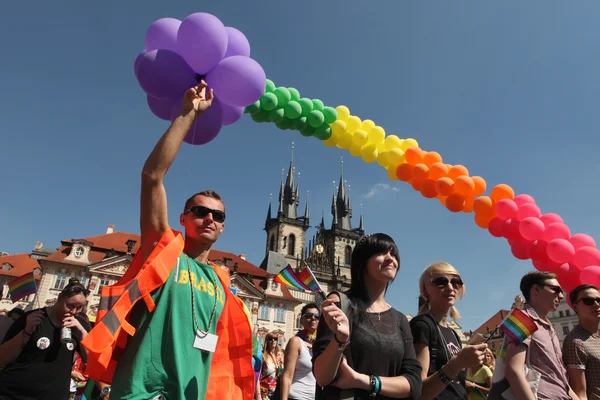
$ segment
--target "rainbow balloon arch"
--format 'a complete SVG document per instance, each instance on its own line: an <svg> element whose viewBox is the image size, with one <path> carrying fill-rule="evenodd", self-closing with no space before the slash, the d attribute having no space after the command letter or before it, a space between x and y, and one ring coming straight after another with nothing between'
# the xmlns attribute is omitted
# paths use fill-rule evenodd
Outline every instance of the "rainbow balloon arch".
<svg viewBox="0 0 600 400"><path fill-rule="evenodd" d="M406 182L428 199L436 199L451 212L473 214L474 223L495 237L506 239L514 256L521 260L531 260L535 269L557 273L560 284L567 292L583 282L600 286L600 253L593 238L583 233L573 234L560 216L553 213L543 214L531 195L515 193L509 185L497 184L486 195L487 184L484 178L471 175L465 166L444 163L439 153L422 149L416 140L389 134L373 121L353 115L345 105L327 106L321 100L302 97L297 89L275 85L266 75L259 63L250 58L250 45L243 33L233 27L227 27L214 15L195 12L181 21L173 18L162 18L151 24L145 35L145 48L135 60L134 71L140 85L147 95L148 107L159 118L171 121L178 115L183 93L202 79L214 90L215 98L212 107L198 118L185 139L188 144L199 145L208 143L218 135L222 127L234 123L246 112L255 122L275 124L281 130L295 130L305 137L314 137L330 148L337 147L368 163L376 163L385 170L389 179Z"/></svg>

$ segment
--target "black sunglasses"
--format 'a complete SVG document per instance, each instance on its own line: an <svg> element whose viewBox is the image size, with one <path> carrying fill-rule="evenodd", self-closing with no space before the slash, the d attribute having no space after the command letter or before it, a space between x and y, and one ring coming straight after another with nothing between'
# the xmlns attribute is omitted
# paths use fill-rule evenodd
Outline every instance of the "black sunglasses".
<svg viewBox="0 0 600 400"><path fill-rule="evenodd" d="M543 286L545 286L549 288L556 294L563 294L564 292L564 291L560 286L544 284Z"/></svg>
<svg viewBox="0 0 600 400"><path fill-rule="evenodd" d="M431 280L431 283L441 288L446 287L450 282L454 288L457 289L463 288L462 287L464 283L460 277L454 277L449 280L448 278L444 276L440 276Z"/></svg>
<svg viewBox="0 0 600 400"><path fill-rule="evenodd" d="M595 302L596 303L600 305L600 298L585 297L576 301L575 303L582 302L586 305L588 306L592 306Z"/></svg>
<svg viewBox="0 0 600 400"><path fill-rule="evenodd" d="M279 339L275 338L268 338L267 341L271 341L275 342Z"/></svg>
<svg viewBox="0 0 600 400"><path fill-rule="evenodd" d="M317 320L321 319L320 318L320 315L315 313L308 312L304 314L303 317L304 318L308 319L313 318Z"/></svg>
<svg viewBox="0 0 600 400"><path fill-rule="evenodd" d="M206 217L209 213L212 214L212 217L215 222L222 223L225 221L226 216L223 211L211 209L203 206L194 206L185 211L185 213L191 212L190 211L194 213L197 217L202 218Z"/></svg>

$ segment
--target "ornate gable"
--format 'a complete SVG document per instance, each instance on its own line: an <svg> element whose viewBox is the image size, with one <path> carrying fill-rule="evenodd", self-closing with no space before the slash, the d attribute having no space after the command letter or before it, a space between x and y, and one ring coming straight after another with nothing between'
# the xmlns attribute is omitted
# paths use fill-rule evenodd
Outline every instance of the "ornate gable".
<svg viewBox="0 0 600 400"><path fill-rule="evenodd" d="M95 264L90 266L89 269L91 273L112 275L117 277L121 277L127 270L132 260L132 255L122 255L124 256L114 257Z"/></svg>

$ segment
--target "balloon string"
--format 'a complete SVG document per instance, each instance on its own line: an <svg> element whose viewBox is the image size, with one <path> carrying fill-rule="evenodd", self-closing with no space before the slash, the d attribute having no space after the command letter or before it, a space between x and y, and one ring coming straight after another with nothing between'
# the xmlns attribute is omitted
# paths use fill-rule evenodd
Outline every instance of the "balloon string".
<svg viewBox="0 0 600 400"><path fill-rule="evenodd" d="M185 193L186 198L189 197L188 193L188 185L190 180L191 174L191 169L193 156L192 158L191 156L188 165L188 169L186 179ZM197 126L196 123L196 119L193 124L192 137L191 143L195 143L196 130Z"/></svg>

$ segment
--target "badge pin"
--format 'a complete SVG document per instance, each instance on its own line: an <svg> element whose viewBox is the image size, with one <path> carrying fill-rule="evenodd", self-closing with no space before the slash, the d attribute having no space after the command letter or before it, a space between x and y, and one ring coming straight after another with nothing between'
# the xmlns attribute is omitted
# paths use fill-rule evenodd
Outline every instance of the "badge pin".
<svg viewBox="0 0 600 400"><path fill-rule="evenodd" d="M50 345L50 340L46 337L41 337L37 342L37 347L42 350L43 350L47 349Z"/></svg>
<svg viewBox="0 0 600 400"><path fill-rule="evenodd" d="M66 343L66 346L69 351L73 351L74 349L74 344L69 342L70 343Z"/></svg>

